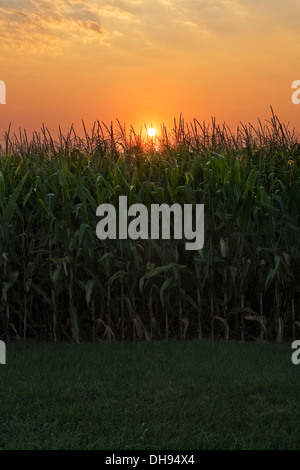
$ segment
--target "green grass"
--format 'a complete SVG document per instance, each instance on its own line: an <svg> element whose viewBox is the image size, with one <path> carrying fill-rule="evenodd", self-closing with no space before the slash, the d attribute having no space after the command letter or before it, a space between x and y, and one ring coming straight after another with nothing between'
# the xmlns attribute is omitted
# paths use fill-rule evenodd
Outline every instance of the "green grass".
<svg viewBox="0 0 300 470"><path fill-rule="evenodd" d="M218 343L200 342L136 343L60 344L22 342L7 345L7 364L0 366L0 449L66 449L131 450L274 449L300 449L300 406L299 402L300 384L299 378L300 368L292 364L290 343Z"/></svg>

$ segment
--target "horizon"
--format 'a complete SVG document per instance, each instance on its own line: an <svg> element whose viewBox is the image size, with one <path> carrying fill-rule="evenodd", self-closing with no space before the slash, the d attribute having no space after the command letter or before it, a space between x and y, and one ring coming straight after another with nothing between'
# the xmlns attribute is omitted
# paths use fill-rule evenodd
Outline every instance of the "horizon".
<svg viewBox="0 0 300 470"><path fill-rule="evenodd" d="M154 126L152 122L148 125L144 122L139 129L125 122L123 123L116 117L114 121L108 122L96 120L88 127L83 119L79 122L77 127L72 123L68 129L66 126L63 133L61 124L58 123L56 129L52 126L51 130L43 121L39 128L29 130L20 126L16 128L11 121L6 129L1 129L0 140L0 146L7 136L19 142L24 141L31 142L38 136L42 141L49 138L56 144L61 138L78 138L83 142L100 134L101 132L102 138L121 136L121 140L128 139L136 137L141 139L141 143L160 141L166 135L172 139L176 134L180 128L186 137L193 138L216 132L224 133L237 137L243 135L246 128L252 136L263 133L272 134L282 127L284 133L294 141L298 141L300 134L296 126L292 126L290 122L282 122L270 105L270 116L264 120L257 116L256 122L245 122L239 121L235 127L230 127L226 121L218 122L215 116L211 116L208 121L201 121L194 117L188 122L181 113L170 121L169 128L163 121Z"/></svg>

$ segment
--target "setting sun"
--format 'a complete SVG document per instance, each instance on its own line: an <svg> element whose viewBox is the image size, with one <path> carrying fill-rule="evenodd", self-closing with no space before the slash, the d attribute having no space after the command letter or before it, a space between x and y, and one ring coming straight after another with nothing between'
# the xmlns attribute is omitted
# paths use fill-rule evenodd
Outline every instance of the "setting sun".
<svg viewBox="0 0 300 470"><path fill-rule="evenodd" d="M156 130L155 129L151 127L152 128L148 129L148 134L150 137L154 137L156 133Z"/></svg>

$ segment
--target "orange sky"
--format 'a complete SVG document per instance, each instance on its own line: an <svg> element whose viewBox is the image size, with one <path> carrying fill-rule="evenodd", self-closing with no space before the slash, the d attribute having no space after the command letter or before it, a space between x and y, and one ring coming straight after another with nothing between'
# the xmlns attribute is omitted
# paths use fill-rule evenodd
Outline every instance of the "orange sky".
<svg viewBox="0 0 300 470"><path fill-rule="evenodd" d="M36 1L0 0L0 38L1 80L6 82L6 105L0 105L0 133L7 129L10 121L16 129L20 126L30 131L39 129L43 121L55 135L59 123L65 132L72 123L80 131L82 118L89 128L96 119L108 124L117 118L128 126L132 125L138 130L144 123L158 127L163 122L169 127L181 111L186 121L195 118L208 121L213 115L220 124L225 120L233 128L241 121L256 124L258 116L263 120L270 118L270 104L283 123L289 122L299 130L300 105L291 104L292 82L300 78L299 62L300 34L299 24L300 12L300 0L141 0L46 0Z"/></svg>

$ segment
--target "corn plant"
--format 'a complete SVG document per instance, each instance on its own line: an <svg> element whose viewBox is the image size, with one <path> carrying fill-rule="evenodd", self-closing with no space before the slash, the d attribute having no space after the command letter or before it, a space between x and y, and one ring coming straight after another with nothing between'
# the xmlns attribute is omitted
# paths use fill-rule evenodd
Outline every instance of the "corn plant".
<svg viewBox="0 0 300 470"><path fill-rule="evenodd" d="M203 339L278 340L298 337L300 325L300 219L300 146L297 134L282 123L271 109L271 119L264 125L259 119L257 126L241 123L235 131L213 119L208 123L196 120L186 123L181 114L170 133L163 124L155 143L145 135L146 127L138 132L131 127L127 130L121 123L107 125L97 120L90 132L84 124L80 135L72 126L65 136L60 130L56 140L44 126L29 139L25 130L14 133L11 127L4 133L0 150L0 337L7 340L32 338L56 341L135 341ZM202 249L194 252L185 251L184 240L99 240L96 235L96 208L105 201L118 207L118 197L126 195L130 204L143 203L150 210L152 204L205 204L205 242Z"/></svg>

